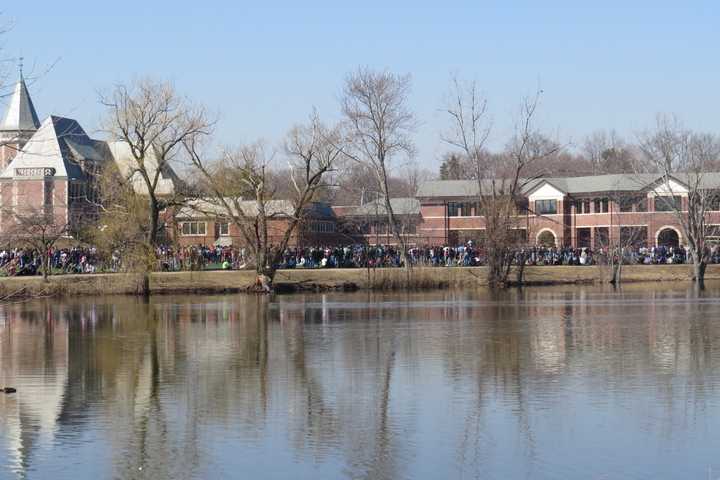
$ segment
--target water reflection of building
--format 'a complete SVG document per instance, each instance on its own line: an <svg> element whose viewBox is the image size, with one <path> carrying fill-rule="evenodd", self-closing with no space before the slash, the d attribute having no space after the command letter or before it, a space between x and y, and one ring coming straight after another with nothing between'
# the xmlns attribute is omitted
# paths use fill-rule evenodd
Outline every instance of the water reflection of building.
<svg viewBox="0 0 720 480"><path fill-rule="evenodd" d="M31 462L33 453L40 444L48 445L53 442L58 428L57 422L61 412L68 378L67 372L68 360L68 328L51 310L43 309L22 313L24 306L5 306L3 310L5 320L0 326L0 385L11 385L17 388L18 394L0 396L0 416L3 420L0 437L5 444L0 444L0 451L7 452L8 463L7 468L22 476Z"/></svg>
<svg viewBox="0 0 720 480"><path fill-rule="evenodd" d="M35 397L0 397L7 423L7 451L17 452L19 469L39 461L32 455L47 431L82 444L83 431L94 426L114 462L111 475L131 478L138 468L156 477L211 476L216 444L252 446L256 455L287 455L312 465L341 462L351 477L402 478L418 452L430 418L442 418L446 448L458 449L458 457L479 459L478 470L498 452L490 427L502 416L503 433L527 459L537 455L544 428L563 429L574 402L621 403L630 412L651 409L655 423L642 427L666 436L683 427L678 420L686 401L701 403L712 394L713 382L703 379L719 366L714 343L720 336L720 327L701 316L709 310L681 293L654 294L631 288L610 298L592 289L572 288L514 291L495 296L481 292L433 292L393 294L333 294L264 298L241 296L154 299L148 302L125 298L95 303L40 304L0 308L7 320L0 328L1 379L40 374L53 390ZM261 476L250 459L241 463L250 475ZM28 403L42 398L41 407ZM686 381L693 389L679 388Z"/></svg>

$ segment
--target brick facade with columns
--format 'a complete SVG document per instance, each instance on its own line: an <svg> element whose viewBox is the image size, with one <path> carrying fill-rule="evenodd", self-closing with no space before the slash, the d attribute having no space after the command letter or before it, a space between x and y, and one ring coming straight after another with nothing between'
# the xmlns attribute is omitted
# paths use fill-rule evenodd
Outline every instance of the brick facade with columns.
<svg viewBox="0 0 720 480"><path fill-rule="evenodd" d="M552 244L559 247L564 246L597 248L612 245L682 245L684 241L680 222L670 205L677 200L683 210L687 209L688 189L679 177L666 182L654 174L627 174L541 179L531 182L524 191L524 202L517 217L517 228L528 244ZM418 235L424 238L427 244L456 244L471 240L482 243L485 226L483 217L478 215L477 199L480 188L476 181L449 180L425 182L418 190L417 197L420 202L422 222L418 227ZM720 202L713 202L713 206L707 215L707 223L713 231L709 235L720 240ZM720 191L720 173L704 173L703 180L707 189Z"/></svg>

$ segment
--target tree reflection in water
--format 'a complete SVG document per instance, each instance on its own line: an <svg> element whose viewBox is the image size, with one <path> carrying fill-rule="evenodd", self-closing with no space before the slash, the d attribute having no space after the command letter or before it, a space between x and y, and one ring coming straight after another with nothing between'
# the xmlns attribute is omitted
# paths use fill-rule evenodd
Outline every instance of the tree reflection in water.
<svg viewBox="0 0 720 480"><path fill-rule="evenodd" d="M714 454L720 442L711 434L720 423L717 389L720 382L720 302L712 285L705 292L625 286L618 292L582 287L527 289L493 294L481 291L277 296L160 297L145 301L129 298L30 302L0 306L0 384L18 387L18 395L0 397L0 478L82 478L88 476L126 478L258 478L351 478L526 477L618 475L631 465L636 474L686 475L720 469Z"/></svg>

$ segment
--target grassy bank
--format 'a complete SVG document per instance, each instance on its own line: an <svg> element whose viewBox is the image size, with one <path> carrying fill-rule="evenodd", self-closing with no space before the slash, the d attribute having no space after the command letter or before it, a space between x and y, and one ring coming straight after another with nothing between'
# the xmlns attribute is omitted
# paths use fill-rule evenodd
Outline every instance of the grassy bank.
<svg viewBox="0 0 720 480"><path fill-rule="evenodd" d="M289 270L277 272L276 282L283 290L366 289L388 290L394 289L470 288L486 285L484 267L471 268L415 268L409 276L402 269L381 269L373 270L357 269ZM88 274L55 276L45 283L41 277L17 277L0 279L0 298L14 298L36 296L68 296L122 294L139 294L142 290L142 278L132 274ZM150 278L150 294L195 293L229 293L243 291L253 283L255 277L252 271L202 271L194 272L153 273ZM601 283L606 282L610 271L606 268L595 266L582 267L548 266L548 267L526 267L526 282L531 285L553 285L579 283ZM623 282L651 282L690 281L690 266L684 265L641 266L623 266ZM707 271L707 280L720 279L720 265L710 265Z"/></svg>

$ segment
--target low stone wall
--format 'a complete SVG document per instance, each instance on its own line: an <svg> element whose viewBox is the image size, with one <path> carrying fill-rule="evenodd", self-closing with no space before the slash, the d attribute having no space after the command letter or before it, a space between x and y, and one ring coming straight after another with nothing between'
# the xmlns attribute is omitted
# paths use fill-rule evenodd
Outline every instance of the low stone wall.
<svg viewBox="0 0 720 480"><path fill-rule="evenodd" d="M361 289L452 288L469 288L487 285L485 267L463 268L416 268L408 275L403 269L348 269L286 270L278 272L275 284L310 289L340 289L350 287ZM55 276L45 283L41 277L17 277L0 279L0 299L36 296L61 296L127 294L140 294L144 288L142 276L131 274L88 274ZM253 271L202 271L190 272L155 273L150 275L149 288L151 294L192 293L218 293L243 291L254 282L255 276ZM594 266L547 266L543 267L526 267L525 278L528 284L556 285L578 283L605 283L610 275L609 268ZM623 266L622 282L648 282L689 281L691 269L689 265L648 265ZM709 280L720 279L720 265L710 265L705 276Z"/></svg>

